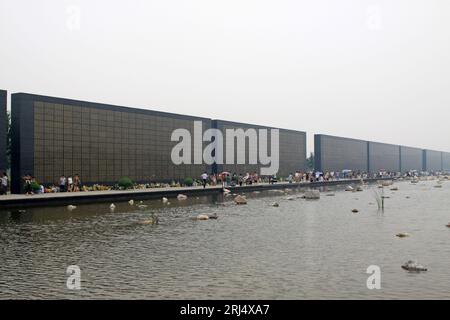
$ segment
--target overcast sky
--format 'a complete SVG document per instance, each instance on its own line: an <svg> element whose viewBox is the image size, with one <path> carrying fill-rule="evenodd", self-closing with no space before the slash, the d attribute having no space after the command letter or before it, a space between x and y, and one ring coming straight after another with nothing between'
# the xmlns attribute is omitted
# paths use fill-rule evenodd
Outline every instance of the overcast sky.
<svg viewBox="0 0 450 320"><path fill-rule="evenodd" d="M306 131L308 135L308 151L313 150L313 134L320 133L450 151L450 1L412 0L369 1L365 0L279 0L275 1L257 0L129 0L125 1L97 0L70 1L58 0L0 0L0 88L13 92L26 92L266 125Z"/></svg>

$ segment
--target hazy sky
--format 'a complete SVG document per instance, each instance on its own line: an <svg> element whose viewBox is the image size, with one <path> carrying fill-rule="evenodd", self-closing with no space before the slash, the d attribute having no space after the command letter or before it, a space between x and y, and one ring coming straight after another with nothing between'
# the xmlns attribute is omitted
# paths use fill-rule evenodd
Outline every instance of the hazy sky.
<svg viewBox="0 0 450 320"><path fill-rule="evenodd" d="M26 92L100 102L301 130L308 132L308 151L313 149L313 134L322 133L450 151L450 2L446 0L398 0L382 1L352 0L276 1L254 0L194 0L62 1L0 0L0 88L13 92Z"/></svg>

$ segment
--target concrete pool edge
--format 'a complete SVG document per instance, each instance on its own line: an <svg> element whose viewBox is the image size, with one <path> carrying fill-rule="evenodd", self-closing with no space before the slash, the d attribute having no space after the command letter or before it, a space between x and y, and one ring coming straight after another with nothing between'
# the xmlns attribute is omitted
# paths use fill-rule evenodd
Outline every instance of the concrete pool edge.
<svg viewBox="0 0 450 320"><path fill-rule="evenodd" d="M0 197L0 209L6 209L32 207L71 205L92 203L105 202L119 202L132 200L155 199L164 197L171 198L175 197L179 194L184 194L188 196L194 196L215 194L219 194L223 192L222 186L209 186L204 189L201 187L190 187L160 188L137 190L126 190L120 191L116 190L102 191L96 191L72 193L54 193L30 195L8 195ZM261 184L242 186L226 187L233 193L247 192L291 188L314 188L331 186L359 184L362 180L365 182L372 183L383 180L394 180L391 178L339 180L308 183L288 183L282 182L274 184L265 183Z"/></svg>

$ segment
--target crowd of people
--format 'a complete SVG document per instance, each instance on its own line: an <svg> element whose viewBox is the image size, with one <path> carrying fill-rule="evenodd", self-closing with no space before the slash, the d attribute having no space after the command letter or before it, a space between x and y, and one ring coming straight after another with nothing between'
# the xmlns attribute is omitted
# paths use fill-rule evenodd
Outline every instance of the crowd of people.
<svg viewBox="0 0 450 320"><path fill-rule="evenodd" d="M80 177L77 173L73 177L71 176L67 177L63 175L59 178L59 185L54 184L47 188L43 185L38 182L32 175L27 174L22 177L23 189L25 194L47 193L64 192L77 192L81 191L81 182ZM7 188L6 188L4 193L1 194L6 194Z"/></svg>
<svg viewBox="0 0 450 320"><path fill-rule="evenodd" d="M274 183L280 181L285 181L291 183L307 183L327 181L332 181L346 179L356 179L379 178L393 178L399 175L399 173L382 171L371 175L367 173L359 171L344 170L341 172L336 172L332 171L323 173L318 171L297 171L294 173L290 173L287 177L267 176L261 177L256 172L243 174L239 173L233 173L225 172L218 174L214 174L208 175L206 172L201 175L202 184L205 188L207 184L214 186L222 184L224 186L236 186L249 185L263 182L266 183Z"/></svg>
<svg viewBox="0 0 450 320"><path fill-rule="evenodd" d="M248 185L263 183L275 183L279 181L283 181L291 183L308 183L330 181L353 179L384 178L393 178L402 176L407 177L413 177L423 174L416 171L411 171L404 174L393 172L382 171L371 174L361 171L343 170L339 171L322 172L318 171L298 171L291 173L287 176L279 178L276 175L272 176L260 176L257 172L237 173L226 172L209 174L205 171L200 175L199 180L194 180L194 185L201 185L205 188L208 186L217 186L228 187ZM71 192L88 191L88 188L82 186L80 175L76 174L72 176L61 175L57 183L46 187L38 182L33 176L27 174L22 177L23 185L23 190L25 194L65 192ZM8 175L5 171L0 178L0 194L3 195L7 194L9 183ZM182 186L178 183L174 185ZM166 186L173 186L174 184Z"/></svg>
<svg viewBox="0 0 450 320"><path fill-rule="evenodd" d="M220 185L225 186L235 186L250 185L258 183L262 181L260 176L256 172L243 174L224 172L216 174L214 173L209 175L205 172L200 176L202 184L205 188L207 184L214 186Z"/></svg>

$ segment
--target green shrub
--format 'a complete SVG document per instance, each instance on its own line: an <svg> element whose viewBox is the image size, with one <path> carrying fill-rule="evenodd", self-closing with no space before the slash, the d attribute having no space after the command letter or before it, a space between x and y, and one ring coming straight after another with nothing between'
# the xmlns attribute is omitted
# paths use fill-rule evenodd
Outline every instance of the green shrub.
<svg viewBox="0 0 450 320"><path fill-rule="evenodd" d="M187 186L193 186L194 181L193 180L193 179L189 177L190 178L186 178L184 181L184 185Z"/></svg>
<svg viewBox="0 0 450 320"><path fill-rule="evenodd" d="M122 177L118 182L119 187L120 187L124 189L129 189L133 187L134 183L130 178L126 177Z"/></svg>
<svg viewBox="0 0 450 320"><path fill-rule="evenodd" d="M37 191L41 189L41 187L39 183L35 181L34 180L31 184L31 187L33 191Z"/></svg>

